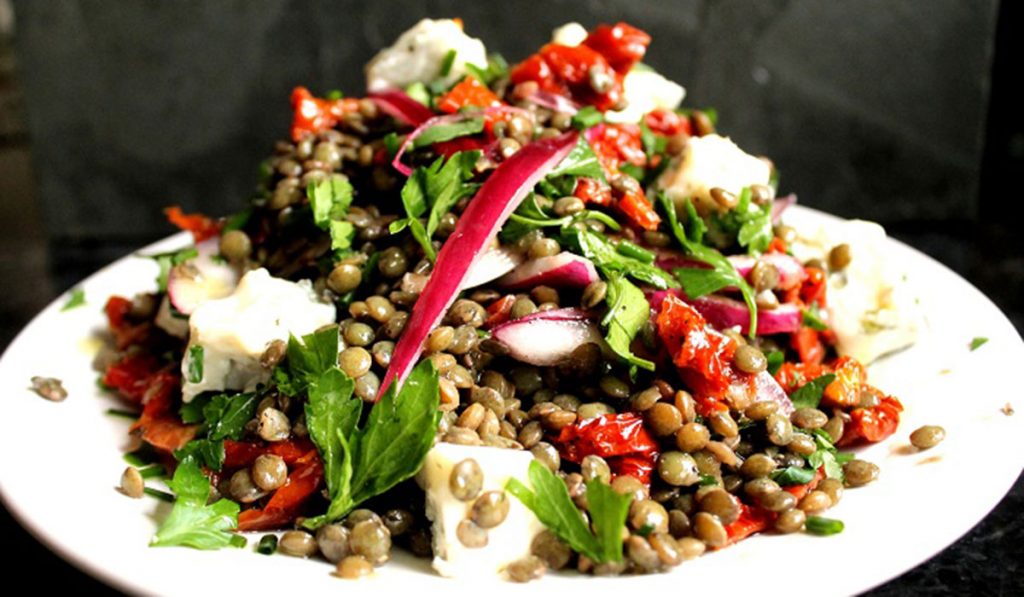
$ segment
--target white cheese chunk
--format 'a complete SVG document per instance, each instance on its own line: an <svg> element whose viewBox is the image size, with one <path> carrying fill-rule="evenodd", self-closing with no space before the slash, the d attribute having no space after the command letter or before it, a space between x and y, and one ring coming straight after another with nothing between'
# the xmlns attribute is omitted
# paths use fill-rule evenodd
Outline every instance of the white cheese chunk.
<svg viewBox="0 0 1024 597"><path fill-rule="evenodd" d="M232 294L224 298L203 302L189 317L189 349L182 363L183 399L186 403L200 393L207 391L234 390L251 390L268 378L270 372L261 368L259 358L273 340L288 340L290 334L300 337L335 321L335 306L318 301L308 280L297 283L273 277L263 268L246 273ZM190 370L195 370L190 361L193 346L202 346L202 378L197 382L188 381Z"/></svg>
<svg viewBox="0 0 1024 597"><path fill-rule="evenodd" d="M470 548L461 543L456 532L458 524L470 514L472 503L459 501L451 493L449 484L452 468L465 459L474 458L484 472L483 491L503 490L508 479L513 477L530 487L527 471L533 456L529 451L439 443L430 450L416 479L426 493L426 515L433 523L434 569L445 577L470 578L488 578L503 574L507 565L530 554L531 541L544 528L531 511L509 493L509 514L502 523L488 530L488 541L486 547Z"/></svg>
<svg viewBox="0 0 1024 597"><path fill-rule="evenodd" d="M483 43L478 39L470 37L464 33L460 22L450 19L423 19L400 36L392 46L381 51L366 65L367 90L371 92L389 88L403 88L415 82L428 83L440 77L443 65L450 51L455 50L454 60L448 73L443 79L447 84L453 84L467 74L466 63L483 68L487 67L487 55Z"/></svg>
<svg viewBox="0 0 1024 597"><path fill-rule="evenodd" d="M795 256L802 261L816 258L825 260L832 247L845 243L850 246L852 258L847 268L829 275L827 295L829 320L837 340L837 349L840 354L853 357L866 364L885 354L907 347L915 342L922 323L922 312L904 268L885 247L886 232L876 223L858 220L825 223L816 229L797 227L798 239L791 247Z"/></svg>
<svg viewBox="0 0 1024 597"><path fill-rule="evenodd" d="M768 184L770 179L770 166L764 161L746 153L728 138L712 134L689 139L683 153L673 161L668 170L659 178L658 185L666 191L667 195L678 203L689 197L702 214L718 208L709 193L711 189L717 187L738 195L744 187L756 184Z"/></svg>
<svg viewBox="0 0 1024 597"><path fill-rule="evenodd" d="M588 34L587 30L580 24L576 22L569 22L553 30L551 42L558 45L573 47L580 45L587 38Z"/></svg>
<svg viewBox="0 0 1024 597"><path fill-rule="evenodd" d="M685 96L685 88L652 70L641 70L635 69L627 73L623 81L623 87L624 97L627 102L626 108L620 111L609 111L605 113L605 119L611 122L624 123L638 123L644 115L657 108L672 110L678 108Z"/></svg>

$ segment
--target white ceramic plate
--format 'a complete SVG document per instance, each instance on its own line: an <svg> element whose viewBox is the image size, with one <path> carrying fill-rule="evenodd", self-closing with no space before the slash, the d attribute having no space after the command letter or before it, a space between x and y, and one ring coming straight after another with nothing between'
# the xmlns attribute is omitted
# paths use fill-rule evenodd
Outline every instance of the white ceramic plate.
<svg viewBox="0 0 1024 597"><path fill-rule="evenodd" d="M147 548L147 544L167 506L152 499L131 500L114 491L126 463L121 458L128 422L104 413L119 402L98 392L90 362L98 344L93 335L105 325L100 309L110 293L129 295L152 288L156 269L152 260L132 256L119 260L82 283L88 305L61 313L66 296L52 303L15 339L0 361L0 387L5 403L4 431L0 436L0 488L7 508L42 542L84 570L121 589L132 592L187 595L230 592L279 595L300 587L304 593L352 591L358 593L410 591L449 595L599 590L668 591L678 588L726 588L733 594L791 593L792 582L782 571L796 569L800 584L828 594L851 594L873 587L913 567L945 548L982 519L1012 486L1024 463L1024 415L1008 416L1000 410L1008 403L1024 410L1021 390L1003 381L1024 362L1024 344L1012 325L985 296L941 264L894 240L889 245L892 257L904 260L912 272L929 325L917 346L873 365L870 378L884 390L899 397L906 407L900 431L891 440L862 451L864 457L881 465L881 479L867 488L847 491L841 503L827 514L847 523L843 534L825 538L806 535L758 536L683 565L669 574L599 579L556 573L525 587L502 581L483 588L478 581L461 583L433 576L427 563L402 554L368 580L350 584L332 577L328 563L254 554L252 548L202 552L184 548ZM922 424L941 424L949 433L945 442L922 454L909 447L908 433ZM32 375L60 377L70 395L64 403L48 403L27 389ZM812 210L794 207L786 219L803 227L832 217ZM180 234L140 251L149 254L181 246L187 240ZM989 342L973 353L967 347L974 336L989 337ZM855 561L857 574L837 571Z"/></svg>

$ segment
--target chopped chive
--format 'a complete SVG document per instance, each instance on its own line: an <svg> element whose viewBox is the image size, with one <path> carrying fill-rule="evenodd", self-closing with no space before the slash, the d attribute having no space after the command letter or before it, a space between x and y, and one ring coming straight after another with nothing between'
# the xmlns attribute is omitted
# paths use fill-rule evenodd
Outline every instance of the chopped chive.
<svg viewBox="0 0 1024 597"><path fill-rule="evenodd" d="M139 417L139 413L130 410L113 408L109 408L105 411L108 415L130 419L134 420Z"/></svg>
<svg viewBox="0 0 1024 597"><path fill-rule="evenodd" d="M450 73L454 63L456 56L456 52L454 49L450 49L445 56L442 63L440 71L440 77L447 77Z"/></svg>
<svg viewBox="0 0 1024 597"><path fill-rule="evenodd" d="M165 502L172 503L176 500L173 494L163 491L147 487L144 489L144 493L149 496Z"/></svg>
<svg viewBox="0 0 1024 597"><path fill-rule="evenodd" d="M619 254L636 259L646 264L652 264L655 260L655 254L627 240L622 240L617 244L616 249Z"/></svg>
<svg viewBox="0 0 1024 597"><path fill-rule="evenodd" d="M268 534L261 537L257 545L256 550L259 553L265 555L271 555L275 553L277 549L278 539L276 535Z"/></svg>
<svg viewBox="0 0 1024 597"><path fill-rule="evenodd" d="M143 479L147 479L155 477L166 476L166 469L161 465L155 464L138 469Z"/></svg>
<svg viewBox="0 0 1024 597"><path fill-rule="evenodd" d="M80 288L73 289L67 302L62 306L61 311L67 311L76 307L82 306L86 303L84 290Z"/></svg>
<svg viewBox="0 0 1024 597"><path fill-rule="evenodd" d="M825 536L837 534L843 531L845 526L843 522L836 519L832 519L816 516L807 516L805 523L805 527L808 533L821 536Z"/></svg>

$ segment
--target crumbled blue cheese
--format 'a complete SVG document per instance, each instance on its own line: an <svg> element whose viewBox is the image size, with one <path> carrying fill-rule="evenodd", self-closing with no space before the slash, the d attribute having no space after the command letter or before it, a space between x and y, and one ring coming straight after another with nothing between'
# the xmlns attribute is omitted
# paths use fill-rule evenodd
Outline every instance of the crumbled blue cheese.
<svg viewBox="0 0 1024 597"><path fill-rule="evenodd" d="M658 186L663 189L669 197L678 203L689 197L702 214L718 209L710 194L711 189L717 187L737 195L746 187L756 184L769 184L771 172L768 163L757 157L747 154L728 138L713 134L689 138L682 154L675 159L658 181Z"/></svg>
<svg viewBox="0 0 1024 597"><path fill-rule="evenodd" d="M902 264L885 248L886 232L876 223L859 220L827 222L817 227L797 226L798 240L790 246L794 255L803 262L814 258L826 260L831 248L844 243L849 245L852 258L847 267L828 276L828 321L836 335L838 353L858 359L866 364L885 354L907 347L915 342L922 323L922 312Z"/></svg>
<svg viewBox="0 0 1024 597"><path fill-rule="evenodd" d="M196 308L189 319L189 347L200 346L204 349L196 352L203 357L202 378L197 382L189 381L189 371L195 371L190 362L192 351L188 349L182 363L183 399L186 403L204 391L251 390L268 379L270 372L260 366L260 357L273 340L287 340L289 335L302 336L335 321L335 306L318 301L308 281L294 282L273 277L262 267L245 274L232 294L224 298L206 301Z"/></svg>
<svg viewBox="0 0 1024 597"><path fill-rule="evenodd" d="M432 565L438 573L446 577L465 578L484 578L502 575L507 565L530 554L531 542L544 527L533 513L514 497L509 495L509 511L505 521L487 530L488 540L486 546L474 548L466 547L458 538L457 525L469 515L473 502L461 502L451 493L449 481L453 467L467 458L476 460L484 473L482 492L503 490L509 478L516 478L530 488L528 469L533 457L529 451L479 446L467 446L440 442L430 450L416 479L426 495L426 516L432 523L434 558Z"/></svg>
<svg viewBox="0 0 1024 597"><path fill-rule="evenodd" d="M486 69L487 63L486 50L482 42L465 34L460 22L450 19L423 19L400 36L392 46L380 51L366 66L367 91L376 91L389 88L403 88L415 82L428 83L441 77L441 70L450 50L455 52L454 59L447 75L442 78L446 84L453 84L467 74L466 63Z"/></svg>

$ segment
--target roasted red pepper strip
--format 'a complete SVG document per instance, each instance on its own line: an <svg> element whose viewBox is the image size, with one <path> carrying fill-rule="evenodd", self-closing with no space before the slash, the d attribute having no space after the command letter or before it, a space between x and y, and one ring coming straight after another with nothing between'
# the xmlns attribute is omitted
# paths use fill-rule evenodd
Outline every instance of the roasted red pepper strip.
<svg viewBox="0 0 1024 597"><path fill-rule="evenodd" d="M501 324L509 320L512 307L516 299L515 295L511 294L503 297L491 303L487 308L488 316L484 324L485 330Z"/></svg>
<svg viewBox="0 0 1024 597"><path fill-rule="evenodd" d="M152 376L161 368L159 361L151 355L145 354L130 354L109 366L101 381L105 386L115 389L123 397L135 403L141 403L148 387Z"/></svg>
<svg viewBox="0 0 1024 597"><path fill-rule="evenodd" d="M628 192L621 195L617 204L618 209L632 221L636 225L646 230L657 230L661 220L660 216L656 213L653 207L641 190L640 192Z"/></svg>
<svg viewBox="0 0 1024 597"><path fill-rule="evenodd" d="M835 380L826 387L822 396L822 404L846 408L859 406L862 386L866 383L867 374L863 365L858 361L849 357L841 357L831 364L832 373L836 375Z"/></svg>
<svg viewBox="0 0 1024 597"><path fill-rule="evenodd" d="M177 206L172 206L164 209L164 212L169 222L182 230L190 231L196 244L220 234L222 223L207 216L198 213L186 214Z"/></svg>
<svg viewBox="0 0 1024 597"><path fill-rule="evenodd" d="M636 64L642 60L651 41L650 35L639 29L623 22L619 22L613 26L604 24L596 26L582 44L593 49L603 56L613 68L622 75L628 73Z"/></svg>
<svg viewBox="0 0 1024 597"><path fill-rule="evenodd" d="M730 363L737 347L734 340L709 328L703 316L692 307L673 295L667 295L662 303L656 321L656 326L660 337L672 357L674 364L679 367L684 378L702 394L717 395L725 392L734 381Z"/></svg>
<svg viewBox="0 0 1024 597"><path fill-rule="evenodd" d="M238 530L243 531L269 530L286 526L292 524L309 498L316 494L323 479L323 467L315 449L300 458L289 475L285 485L275 491L264 508L246 510L240 513L238 519Z"/></svg>
<svg viewBox="0 0 1024 597"><path fill-rule="evenodd" d="M821 364L825 356L826 351L817 331L810 328L804 327L791 335L791 347L797 351L800 361L805 364L816 365Z"/></svg>
<svg viewBox="0 0 1024 597"><path fill-rule="evenodd" d="M129 429L133 432L141 431L142 439L157 449L166 453L171 453L181 448L195 437L199 427L198 425L185 425L173 410L174 398L180 387L180 381L177 375L164 371L155 374L148 379L148 387L143 398L144 403L142 415Z"/></svg>
<svg viewBox="0 0 1024 597"><path fill-rule="evenodd" d="M354 98L345 98L334 100L323 99L314 97L307 88L299 86L293 89L291 100L294 113L291 134L293 140L297 142L307 134L316 134L331 129L343 118L346 113L358 110L359 100Z"/></svg>
<svg viewBox="0 0 1024 597"><path fill-rule="evenodd" d="M775 379L789 395L798 389L808 382L813 380L825 374L829 373L829 369L823 365L799 363L784 363L775 374Z"/></svg>
<svg viewBox="0 0 1024 597"><path fill-rule="evenodd" d="M574 196L584 201L584 203L594 203L598 205L607 206L611 204L612 198L611 188L595 179L590 178L578 177L576 180L576 185L573 192Z"/></svg>
<svg viewBox="0 0 1024 597"><path fill-rule="evenodd" d="M776 517L774 513L759 507L754 507L741 503L739 518L724 527L728 537L726 546L734 544L754 534L771 528Z"/></svg>
<svg viewBox="0 0 1024 597"><path fill-rule="evenodd" d="M446 113L453 114L466 107L478 107L483 108L502 105L501 100L488 87L472 76L468 76L453 87L444 95L437 99L436 104L438 110Z"/></svg>
<svg viewBox="0 0 1024 597"><path fill-rule="evenodd" d="M681 134L692 135L692 128L689 119L681 116L674 111L658 108L646 114L644 121L646 125L653 133L665 136L673 136Z"/></svg>
<svg viewBox="0 0 1024 597"><path fill-rule="evenodd" d="M293 464L315 447L310 440L303 438L299 439L268 443L249 441L236 441L228 439L224 440L224 446L225 456L223 464L224 469L235 469L252 465L260 455L267 454L279 456L289 465Z"/></svg>
<svg viewBox="0 0 1024 597"><path fill-rule="evenodd" d="M651 472L658 454L658 445L646 428L642 417L636 413L629 412L620 414L607 414L589 419L564 427L554 441L564 459L578 464L587 455L596 455L606 459L616 475L633 475L645 483L649 482Z"/></svg>
<svg viewBox="0 0 1024 597"><path fill-rule="evenodd" d="M868 408L856 408L850 412L851 421L845 425L843 436L835 445L842 447L882 441L892 435L898 427L900 419L900 413L903 409L902 405L896 398L884 395L877 389L865 384L862 391L874 393L881 401L877 406Z"/></svg>
<svg viewBox="0 0 1024 597"><path fill-rule="evenodd" d="M815 472L813 479L808 484L785 486L782 489L792 494L798 501L816 488L819 483L825 478L824 467L820 467Z"/></svg>

